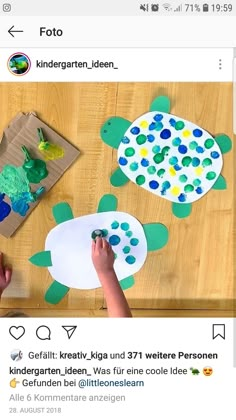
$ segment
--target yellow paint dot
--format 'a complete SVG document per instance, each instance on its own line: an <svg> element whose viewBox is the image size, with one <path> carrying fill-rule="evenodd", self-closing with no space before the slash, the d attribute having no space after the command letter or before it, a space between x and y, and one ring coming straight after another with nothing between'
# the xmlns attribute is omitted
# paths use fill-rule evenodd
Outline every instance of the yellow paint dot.
<svg viewBox="0 0 236 420"><path fill-rule="evenodd" d="M181 188L177 186L174 186L171 190L172 195L177 196L180 194Z"/></svg>
<svg viewBox="0 0 236 420"><path fill-rule="evenodd" d="M197 167L195 170L195 174L197 175L201 175L204 169L202 168L204 167Z"/></svg>
<svg viewBox="0 0 236 420"><path fill-rule="evenodd" d="M191 135L191 131L187 130L184 130L182 134L183 134L183 137L189 137Z"/></svg>
<svg viewBox="0 0 236 420"><path fill-rule="evenodd" d="M144 148L141 148L140 150L140 154L142 157L146 157L148 154L148 149Z"/></svg>
<svg viewBox="0 0 236 420"><path fill-rule="evenodd" d="M141 121L140 123L140 127L145 128L147 128L149 126L148 122L144 120L145 121Z"/></svg>
<svg viewBox="0 0 236 420"><path fill-rule="evenodd" d="M175 169L171 166L169 169L169 172L171 176L175 176L176 174L176 173Z"/></svg>

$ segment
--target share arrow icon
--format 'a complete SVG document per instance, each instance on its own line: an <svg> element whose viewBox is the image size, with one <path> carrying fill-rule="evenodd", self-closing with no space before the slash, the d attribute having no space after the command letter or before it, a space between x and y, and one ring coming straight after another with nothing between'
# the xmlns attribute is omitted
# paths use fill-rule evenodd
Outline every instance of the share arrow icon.
<svg viewBox="0 0 236 420"><path fill-rule="evenodd" d="M77 327L78 326L62 326L62 327L66 332L69 340L71 338L75 331Z"/></svg>

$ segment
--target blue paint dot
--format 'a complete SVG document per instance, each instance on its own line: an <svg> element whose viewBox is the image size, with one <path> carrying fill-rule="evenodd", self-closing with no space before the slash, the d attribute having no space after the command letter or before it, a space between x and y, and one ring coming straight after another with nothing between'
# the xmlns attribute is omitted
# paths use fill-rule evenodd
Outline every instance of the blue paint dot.
<svg viewBox="0 0 236 420"><path fill-rule="evenodd" d="M178 162L178 158L174 156L170 158L169 161L170 165L174 165Z"/></svg>
<svg viewBox="0 0 236 420"><path fill-rule="evenodd" d="M182 168L180 165L176 164L175 166L174 164L174 169L177 171L181 170Z"/></svg>
<svg viewBox="0 0 236 420"><path fill-rule="evenodd" d="M192 161L192 166L195 167L199 166L200 162L200 159L195 157L194 157Z"/></svg>
<svg viewBox="0 0 236 420"><path fill-rule="evenodd" d="M158 122L162 120L163 119L163 115L161 114L157 114L154 116L154 120Z"/></svg>
<svg viewBox="0 0 236 420"><path fill-rule="evenodd" d="M160 137L163 139L167 139L171 137L171 131L169 129L165 129L161 132Z"/></svg>
<svg viewBox="0 0 236 420"><path fill-rule="evenodd" d="M124 231L128 231L130 226L129 225L129 224L125 222L121 224L121 229Z"/></svg>
<svg viewBox="0 0 236 420"><path fill-rule="evenodd" d="M173 139L172 144L174 146L179 146L181 144L181 140L178 136L177 138Z"/></svg>
<svg viewBox="0 0 236 420"><path fill-rule="evenodd" d="M150 134L146 136L148 137L147 138L148 142L152 143L155 139L154 135Z"/></svg>
<svg viewBox="0 0 236 420"><path fill-rule="evenodd" d="M203 189L200 187L199 187L195 190L197 194L202 194L203 193Z"/></svg>
<svg viewBox="0 0 236 420"><path fill-rule="evenodd" d="M140 241L136 238L132 238L130 241L130 244L133 246L137 246L139 242Z"/></svg>
<svg viewBox="0 0 236 420"><path fill-rule="evenodd" d="M217 159L220 155L217 151L213 151L212 153L211 151L211 156L213 159Z"/></svg>
<svg viewBox="0 0 236 420"><path fill-rule="evenodd" d="M129 264L131 265L135 263L136 259L134 256L130 255L126 257L125 261Z"/></svg>
<svg viewBox="0 0 236 420"><path fill-rule="evenodd" d="M123 144L129 144L130 143L130 139L127 137L123 137L121 141Z"/></svg>
<svg viewBox="0 0 236 420"><path fill-rule="evenodd" d="M135 126L136 127L134 127L130 130L132 134L136 135L140 133L140 128Z"/></svg>
<svg viewBox="0 0 236 420"><path fill-rule="evenodd" d="M178 196L178 198L179 202L183 202L182 203L186 201L186 195L182 193Z"/></svg>
<svg viewBox="0 0 236 420"><path fill-rule="evenodd" d="M194 137L198 137L198 138L202 136L203 135L203 131L199 129L194 129L193 132Z"/></svg>
<svg viewBox="0 0 236 420"><path fill-rule="evenodd" d="M149 165L149 161L148 160L143 158L141 161L141 165L144 167L148 167Z"/></svg>
<svg viewBox="0 0 236 420"><path fill-rule="evenodd" d="M149 130L154 130L156 128L156 124L157 123L153 122L149 125Z"/></svg>
<svg viewBox="0 0 236 420"><path fill-rule="evenodd" d="M122 167L123 166L127 165L128 162L126 158L122 157L119 158L119 163Z"/></svg>
<svg viewBox="0 0 236 420"><path fill-rule="evenodd" d="M204 148L200 146L196 147L196 152L199 153L203 153L204 152Z"/></svg>
<svg viewBox="0 0 236 420"><path fill-rule="evenodd" d="M113 229L117 229L119 226L119 222L115 221L111 224L111 228Z"/></svg>
<svg viewBox="0 0 236 420"><path fill-rule="evenodd" d="M187 149L188 150L186 146L184 145L180 145L178 148L179 153L183 154L187 153Z"/></svg>
<svg viewBox="0 0 236 420"><path fill-rule="evenodd" d="M117 235L112 235L109 239L109 243L113 246L115 246L119 244L120 242L120 237Z"/></svg>
<svg viewBox="0 0 236 420"><path fill-rule="evenodd" d="M149 182L149 184L150 188L155 190L156 189L159 187L159 183L157 181L153 180Z"/></svg>
<svg viewBox="0 0 236 420"><path fill-rule="evenodd" d="M171 118L169 121L170 125L173 127L175 127L176 121L175 119Z"/></svg>

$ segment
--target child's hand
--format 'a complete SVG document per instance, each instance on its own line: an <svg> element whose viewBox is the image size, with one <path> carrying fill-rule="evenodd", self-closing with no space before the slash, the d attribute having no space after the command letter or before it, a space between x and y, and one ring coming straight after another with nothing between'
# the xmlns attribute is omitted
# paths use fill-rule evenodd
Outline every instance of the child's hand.
<svg viewBox="0 0 236 420"><path fill-rule="evenodd" d="M11 281L12 274L12 270L10 267L4 266L3 261L3 255L0 251L0 297L2 293L7 287L8 287Z"/></svg>
<svg viewBox="0 0 236 420"><path fill-rule="evenodd" d="M115 256L113 251L109 243L103 238L97 237L95 242L94 240L92 243L92 259L95 269L98 273L103 273L103 274L108 272L113 271L113 267L115 259Z"/></svg>

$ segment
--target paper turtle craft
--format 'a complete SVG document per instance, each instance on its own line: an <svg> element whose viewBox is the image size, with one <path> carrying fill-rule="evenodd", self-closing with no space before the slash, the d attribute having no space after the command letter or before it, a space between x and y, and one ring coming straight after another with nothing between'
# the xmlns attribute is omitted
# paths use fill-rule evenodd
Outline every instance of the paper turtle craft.
<svg viewBox="0 0 236 420"><path fill-rule="evenodd" d="M115 260L114 267L122 290L132 287L134 283L134 274L140 270L146 259L148 251L158 250L165 246L168 240L168 229L160 223L142 225L136 218L127 213L117 211L117 198L113 195L107 194L102 197L99 203L97 213L74 218L71 208L68 203L63 202L54 206L52 210L57 226L50 231L45 242L45 250L35 254L28 261L38 266L47 267L54 280L44 296L47 303L58 304L71 288L84 289L93 289L101 286L91 259L91 243L96 234L100 234L108 240L115 254Z"/></svg>
<svg viewBox="0 0 236 420"><path fill-rule="evenodd" d="M187 217L191 212L191 206L193 202L199 199L211 189L226 189L226 182L221 173L223 162L222 155L231 149L231 139L225 134L213 136L202 128L191 122L170 113L170 99L165 96L159 96L151 103L150 111L136 119L133 123L121 117L110 117L101 128L101 138L108 145L118 150L118 161L119 167L111 176L110 180L112 185L116 187L123 186L130 180L145 189L172 202L172 210L176 217Z"/></svg>

